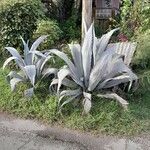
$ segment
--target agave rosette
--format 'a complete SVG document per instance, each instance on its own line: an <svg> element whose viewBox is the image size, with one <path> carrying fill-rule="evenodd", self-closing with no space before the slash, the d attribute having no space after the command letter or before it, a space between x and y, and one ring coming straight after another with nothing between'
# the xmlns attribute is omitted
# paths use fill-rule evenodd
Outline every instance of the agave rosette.
<svg viewBox="0 0 150 150"><path fill-rule="evenodd" d="M25 96L29 97L33 95L34 91L35 84L36 84L39 78L42 78L51 74L56 74L57 70L58 69L50 68L46 68L44 67L47 61L53 57L51 56L50 56L48 52L44 53L44 54L41 52L37 50L38 46L48 37L46 36L41 36L33 43L30 49L29 48L28 44L29 42L26 43L23 39L24 38L21 38L23 43L24 49L24 56L22 57L15 48L11 47L6 47L6 50L8 50L12 56L7 59L4 63L3 65L3 69L7 66L10 61L15 60L15 61L17 65L20 69L20 71L12 71L7 75L7 79L11 86L11 90L14 91L15 91L16 87L17 84L21 82L30 82L32 86L32 87L24 91Z"/></svg>
<svg viewBox="0 0 150 150"><path fill-rule="evenodd" d="M72 56L72 60L69 59L66 54L58 50L51 50L51 52L59 57L64 60L67 66L61 68L58 73L57 78L58 79L54 79L50 86L57 85L57 90L59 97L59 102L58 102L60 110L66 104L75 100L79 97L83 96L83 102L82 102L84 109L84 113L88 113L90 111L92 104L92 92L100 92L98 96L107 98L116 99L122 106L126 108L128 104L128 102L116 94L108 90L109 89L122 83L130 83L129 88L131 87L133 80L137 80L137 76L129 69L129 67L124 64L123 57L120 55L115 53L115 49L109 48L109 42L112 35L117 29L112 30L98 39L95 36L95 32L92 24L88 31L86 32L83 44L81 46L78 44L73 44L69 45L71 52ZM67 87L67 90L60 91L61 84ZM105 93L101 92L105 90ZM68 99L64 99L65 96Z"/></svg>

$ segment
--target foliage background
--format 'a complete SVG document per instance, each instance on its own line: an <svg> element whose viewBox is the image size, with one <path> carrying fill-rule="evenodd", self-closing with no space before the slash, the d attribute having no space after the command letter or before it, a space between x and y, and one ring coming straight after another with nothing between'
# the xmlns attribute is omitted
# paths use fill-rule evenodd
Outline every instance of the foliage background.
<svg viewBox="0 0 150 150"><path fill-rule="evenodd" d="M0 38L1 48L2 46L0 53L3 51L5 46L11 46L21 48L20 41L20 36L21 36L26 40L31 39L33 33L36 28L36 26L37 20L44 17L44 13L46 10L40 0L2 0L4 1L0 2L0 14L1 18L0 25Z"/></svg>

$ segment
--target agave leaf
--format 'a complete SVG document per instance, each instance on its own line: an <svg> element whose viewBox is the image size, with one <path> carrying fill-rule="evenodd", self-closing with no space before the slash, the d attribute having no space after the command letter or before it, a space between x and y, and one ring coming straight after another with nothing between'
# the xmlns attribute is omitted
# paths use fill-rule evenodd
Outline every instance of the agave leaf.
<svg viewBox="0 0 150 150"><path fill-rule="evenodd" d="M68 66L70 70L70 73L74 81L79 85L83 87L83 82L80 77L80 73L79 75L77 68L75 66L70 60L67 56L67 55L62 52L61 52L57 50L53 49L52 51L51 49L51 53L52 53L56 55L66 62L66 63Z"/></svg>
<svg viewBox="0 0 150 150"><path fill-rule="evenodd" d="M34 62L34 63L36 67L36 71L37 77L40 77L42 73L42 71L40 69L42 64L44 60L45 59L40 58L40 59L35 60L38 62Z"/></svg>
<svg viewBox="0 0 150 150"><path fill-rule="evenodd" d="M59 98L58 105L60 105L62 99L66 96L67 98L67 96L71 96L80 95L82 93L81 89L78 89L74 90L65 90L61 92L59 96L61 96Z"/></svg>
<svg viewBox="0 0 150 150"><path fill-rule="evenodd" d="M58 83L58 79L56 79L54 78L50 84L49 89L49 91L56 91L57 87L56 87Z"/></svg>
<svg viewBox="0 0 150 150"><path fill-rule="evenodd" d="M64 79L63 79L62 83L63 85L68 87L71 88L76 88L77 87L77 83L76 85L74 81L73 83L73 81L66 78Z"/></svg>
<svg viewBox="0 0 150 150"><path fill-rule="evenodd" d="M81 46L78 44L69 44L69 46L71 51L75 66L76 66L78 71L80 75L80 78L84 76L83 70L82 59L81 50Z"/></svg>
<svg viewBox="0 0 150 150"><path fill-rule="evenodd" d="M24 91L24 96L27 97L32 97L34 93L34 89L32 88L28 89Z"/></svg>
<svg viewBox="0 0 150 150"><path fill-rule="evenodd" d="M56 79L54 78L51 83L50 86L51 87L54 85L58 84L58 79Z"/></svg>
<svg viewBox="0 0 150 150"><path fill-rule="evenodd" d="M93 24L92 24L88 31L85 35L85 37L82 47L82 59L84 74L85 86L87 87L88 85L88 81L91 69L92 63L92 56L93 40Z"/></svg>
<svg viewBox="0 0 150 150"><path fill-rule="evenodd" d="M74 99L81 95L80 93L77 94L69 98L63 102L59 108L59 110L60 112L63 107L64 106L74 100L76 100Z"/></svg>
<svg viewBox="0 0 150 150"><path fill-rule="evenodd" d="M53 56L47 56L43 61L41 67L40 66L40 71L42 71L45 65L52 57Z"/></svg>
<svg viewBox="0 0 150 150"><path fill-rule="evenodd" d="M109 93L107 94L99 94L96 96L103 98L115 99L116 100L120 103L125 110L127 109L128 103L128 102L119 96L115 93Z"/></svg>
<svg viewBox="0 0 150 150"><path fill-rule="evenodd" d="M82 113L87 114L88 114L91 109L92 105L91 100L91 94L89 93L83 92L84 98L83 100L84 112Z"/></svg>
<svg viewBox="0 0 150 150"><path fill-rule="evenodd" d="M11 90L14 91L15 91L16 87L16 86L19 82L23 82L23 80L19 78L13 78L10 80Z"/></svg>
<svg viewBox="0 0 150 150"><path fill-rule="evenodd" d="M19 63L20 60L16 57L10 57L4 62L3 67L4 70L5 68L8 64L10 62L13 60L17 60ZM20 61L20 63L21 63L21 62Z"/></svg>
<svg viewBox="0 0 150 150"><path fill-rule="evenodd" d="M52 74L56 75L58 71L58 69L54 68L48 68L44 70L42 74L43 74L42 78L47 77Z"/></svg>
<svg viewBox="0 0 150 150"><path fill-rule="evenodd" d="M14 78L16 78L24 80L24 78L19 74L15 71L11 71L7 76L6 78L7 82L11 83L10 82L10 80Z"/></svg>
<svg viewBox="0 0 150 150"><path fill-rule="evenodd" d="M25 66L24 69L27 76L30 80L33 86L34 86L35 82L36 73L36 69L35 65L27 65L29 66Z"/></svg>
<svg viewBox="0 0 150 150"><path fill-rule="evenodd" d="M81 89L76 89L74 90L65 90L61 92L59 96L60 96L60 97L64 95L65 96L69 96L76 95L76 94L81 92Z"/></svg>
<svg viewBox="0 0 150 150"><path fill-rule="evenodd" d="M94 90L94 89L102 79L103 77L104 75L105 77L105 72L108 66L108 64L111 60L112 59L112 55L105 52L103 54L96 64L91 71L91 73L89 79L89 83L88 90L90 91Z"/></svg>
<svg viewBox="0 0 150 150"><path fill-rule="evenodd" d="M32 64L33 53L29 52L25 57L26 66L27 65L32 65L33 63Z"/></svg>
<svg viewBox="0 0 150 150"><path fill-rule="evenodd" d="M30 58L33 65L34 64L36 63L36 57L35 56L39 57L41 59L42 58L46 58L46 56L40 52L35 50L34 51L30 51L29 54L32 54L28 56L32 58ZM38 59L37 58L37 60L38 60Z"/></svg>
<svg viewBox="0 0 150 150"><path fill-rule="evenodd" d="M22 43L23 41L24 49L24 55L27 55L29 52L29 45L28 47L29 43L29 39L26 44L25 40L21 37Z"/></svg>
<svg viewBox="0 0 150 150"><path fill-rule="evenodd" d="M30 51L36 51L37 47L49 36L46 35L44 35L40 37L32 44Z"/></svg>
<svg viewBox="0 0 150 150"><path fill-rule="evenodd" d="M104 81L106 79L115 77L121 74L128 74L132 80L137 80L137 76L129 69L127 65L125 65L122 58L120 56L120 58L118 57L117 59L117 57L111 61L112 63L111 62L107 68L107 70L109 70L107 74L107 76L106 74L104 79L103 77Z"/></svg>
<svg viewBox="0 0 150 150"><path fill-rule="evenodd" d="M63 78L62 85L63 85L70 88L76 88L77 86L74 82L66 78L64 80ZM53 79L53 80L50 85L50 87L54 85L58 84L58 79Z"/></svg>
<svg viewBox="0 0 150 150"><path fill-rule="evenodd" d="M118 31L120 29L118 28L112 30L111 31L106 34L105 34L100 38L97 46L98 48L97 47L97 52L93 53L95 54L96 61L100 60L99 59L100 56L101 58L101 54L104 52L108 45L110 39L114 32Z"/></svg>
<svg viewBox="0 0 150 150"><path fill-rule="evenodd" d="M113 78L108 79L104 81L98 85L97 89L102 89L109 88L113 87L122 83L126 83L130 81L131 79L129 75L128 74L124 74Z"/></svg>
<svg viewBox="0 0 150 150"><path fill-rule="evenodd" d="M52 51L50 52L56 55L61 58L61 59L65 61L65 62L68 66L70 69L70 70L75 77L77 75L77 71L74 64L72 63L65 53L59 51L55 49L54 49L49 51ZM79 76L79 75L78 74L78 76Z"/></svg>
<svg viewBox="0 0 150 150"><path fill-rule="evenodd" d="M21 36L21 39L23 43L24 47L24 51L25 63L27 63L26 56L28 55L29 51L29 45L28 47L29 41L27 41L27 44Z"/></svg>
<svg viewBox="0 0 150 150"><path fill-rule="evenodd" d="M42 52L36 50L28 52L34 54L39 57L46 58L46 54L45 56Z"/></svg>
<svg viewBox="0 0 150 150"><path fill-rule="evenodd" d="M93 27L93 49L92 47L93 51L93 67L96 63L96 58L97 46L98 40L95 36L95 31Z"/></svg>
<svg viewBox="0 0 150 150"><path fill-rule="evenodd" d="M52 56L48 56L45 58L39 58L35 64L36 66L37 73L37 77L40 77L43 72L44 67L46 63Z"/></svg>
<svg viewBox="0 0 150 150"><path fill-rule="evenodd" d="M70 75L70 70L68 68L65 68L61 69L58 73L58 85L57 92L59 92L59 90L62 84L63 79L67 77L66 76Z"/></svg>
<svg viewBox="0 0 150 150"><path fill-rule="evenodd" d="M12 47L5 47L11 54L12 56L17 58L16 62L18 65L19 67L20 65L23 66L25 65L25 63L24 61L16 49ZM18 62L18 60L19 60L19 61Z"/></svg>

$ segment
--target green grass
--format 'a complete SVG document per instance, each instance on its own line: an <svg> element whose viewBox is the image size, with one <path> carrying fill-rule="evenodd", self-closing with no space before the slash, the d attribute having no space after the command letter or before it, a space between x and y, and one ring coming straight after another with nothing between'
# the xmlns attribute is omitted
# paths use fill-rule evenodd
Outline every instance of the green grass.
<svg viewBox="0 0 150 150"><path fill-rule="evenodd" d="M0 68L0 110L9 112L14 114L20 117L27 118L37 119L48 122L48 123L53 124L64 126L69 128L78 130L91 132L96 133L114 134L125 135L132 135L141 133L146 132L150 130L150 91L146 88L142 87L134 93L128 93L129 106L129 110L126 112L114 101L93 97L93 103L92 109L90 115L86 116L82 116L82 106L74 106L71 104L65 107L64 112L63 110L63 115L57 115L57 97L54 95L50 95L46 89L47 84L42 84L36 91L36 95L31 99L23 98L23 93L24 85L19 86L16 93L11 93L9 84L5 81L5 77L8 72L7 71L3 72Z"/></svg>

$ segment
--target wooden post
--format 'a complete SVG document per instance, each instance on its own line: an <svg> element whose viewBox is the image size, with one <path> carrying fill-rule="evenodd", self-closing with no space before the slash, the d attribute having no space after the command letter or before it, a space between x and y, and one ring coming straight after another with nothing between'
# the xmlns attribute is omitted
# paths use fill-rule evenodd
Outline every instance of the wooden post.
<svg viewBox="0 0 150 150"><path fill-rule="evenodd" d="M87 28L88 30L92 22L92 0L82 0L82 41L83 41L85 33L85 27L83 21L85 21Z"/></svg>

